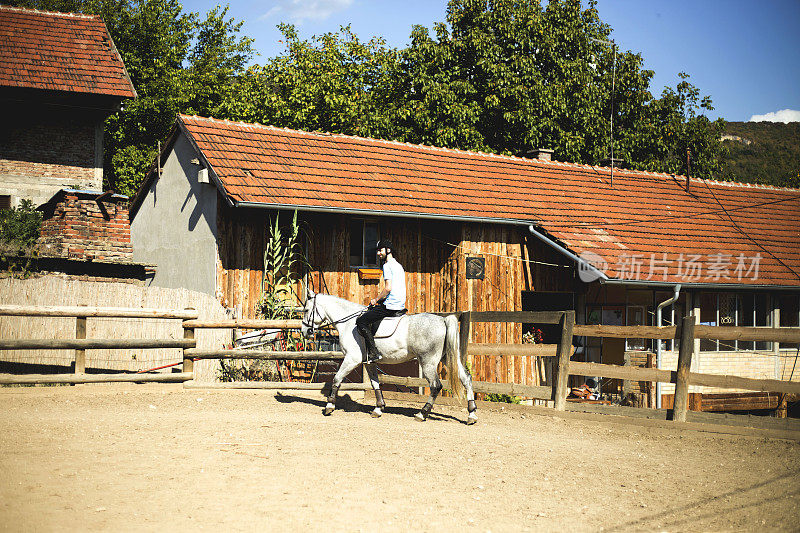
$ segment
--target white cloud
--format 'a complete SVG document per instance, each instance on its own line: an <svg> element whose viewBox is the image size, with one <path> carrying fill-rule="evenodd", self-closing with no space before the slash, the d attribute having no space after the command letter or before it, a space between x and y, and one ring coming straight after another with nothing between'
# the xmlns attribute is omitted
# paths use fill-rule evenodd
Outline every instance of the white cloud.
<svg viewBox="0 0 800 533"><path fill-rule="evenodd" d="M352 5L353 0L278 0L270 9L259 18L260 21L272 17L277 18L284 22L290 22L294 24L300 25L305 21L321 21L326 19L333 14L344 10Z"/></svg>
<svg viewBox="0 0 800 533"><path fill-rule="evenodd" d="M784 123L795 122L800 122L800 110L784 109L776 112L772 112L761 115L752 115L749 122L780 122Z"/></svg>

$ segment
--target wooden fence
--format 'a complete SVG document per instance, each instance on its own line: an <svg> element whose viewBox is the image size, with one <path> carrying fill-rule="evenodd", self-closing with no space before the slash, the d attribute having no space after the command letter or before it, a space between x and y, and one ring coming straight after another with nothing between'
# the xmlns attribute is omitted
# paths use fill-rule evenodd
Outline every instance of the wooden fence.
<svg viewBox="0 0 800 533"><path fill-rule="evenodd" d="M465 361L468 355L531 356L550 356L555 358L553 387L473 381L474 392L516 395L553 401L555 410L565 410L569 375L575 375L671 383L675 384L673 420L685 422L688 409L688 385L697 385L794 394L800 394L800 383L785 381L689 372L696 339L763 341L800 343L800 328L719 327L696 325L694 317L685 317L678 327L576 325L574 311L557 312L457 312L460 324L460 357ZM300 320L199 320L195 310L131 309L120 308L0 306L0 316L75 317L75 339L26 339L0 340L0 350L39 349L73 349L75 353L75 375L52 375L0 376L0 383L77 383L127 381L184 381L188 387L295 389L320 390L328 387L328 383L260 382L193 384L194 361L209 359L316 360L339 360L344 356L338 351L199 350L196 346L195 335L196 329L256 329L267 328L295 330L300 328ZM666 339L678 339L679 355L676 371L571 361L573 336ZM169 374L85 374L85 351L89 349L129 348L155 348L182 348L183 358L182 372ZM182 320L184 339L85 339L87 317L110 317L174 319ZM469 342L471 324L480 322L513 322L560 325L561 332L559 344L478 344ZM417 387L428 387L428 381L422 378L379 375L380 383ZM445 385L455 396L463 397L464 392L455 372L450 371ZM342 390L372 390L365 373L363 382L343 384ZM446 360L447 369L455 368L455 360Z"/></svg>

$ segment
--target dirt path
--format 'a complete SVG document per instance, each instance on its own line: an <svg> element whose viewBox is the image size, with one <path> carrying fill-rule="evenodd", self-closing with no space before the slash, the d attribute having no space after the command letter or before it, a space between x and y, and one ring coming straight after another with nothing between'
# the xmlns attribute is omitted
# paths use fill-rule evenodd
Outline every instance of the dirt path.
<svg viewBox="0 0 800 533"><path fill-rule="evenodd" d="M0 389L0 529L9 531L96 530L130 531L201 530L250 531L469 531L798 530L800 522L800 443L796 442L529 414L481 411L478 425L465 426L465 410L439 406L428 423L413 422L411 406L395 404L381 420L370 419L359 402L342 402L347 407L328 418L321 416L322 397L249 391L187 391L177 386L131 386Z"/></svg>

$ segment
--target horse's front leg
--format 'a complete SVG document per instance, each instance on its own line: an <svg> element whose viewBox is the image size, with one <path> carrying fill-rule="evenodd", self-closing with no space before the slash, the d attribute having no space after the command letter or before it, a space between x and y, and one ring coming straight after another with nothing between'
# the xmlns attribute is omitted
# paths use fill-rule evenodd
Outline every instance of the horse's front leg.
<svg viewBox="0 0 800 533"><path fill-rule="evenodd" d="M344 351L345 355L343 361L333 379L330 393L327 399L327 404L322 413L326 416L331 415L335 409L338 392L342 382L346 376L350 374L361 362L361 355L360 351L355 352L351 351Z"/></svg>
<svg viewBox="0 0 800 533"><path fill-rule="evenodd" d="M377 418L381 417L385 408L385 403L378 378L378 374L376 366L374 364L365 365L375 395L376 405L375 409L371 413L372 418Z"/></svg>

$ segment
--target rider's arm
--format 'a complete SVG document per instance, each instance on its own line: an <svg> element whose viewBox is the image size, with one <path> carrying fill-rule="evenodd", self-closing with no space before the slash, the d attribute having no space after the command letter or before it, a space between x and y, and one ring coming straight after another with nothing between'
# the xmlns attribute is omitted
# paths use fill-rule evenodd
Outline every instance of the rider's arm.
<svg viewBox="0 0 800 533"><path fill-rule="evenodd" d="M384 288L375 299L371 300L371 306L381 302L387 297L391 290L392 286L392 280L389 278L384 279Z"/></svg>

